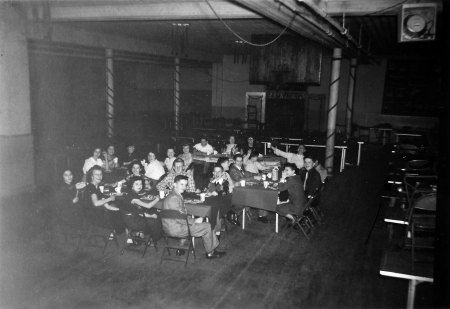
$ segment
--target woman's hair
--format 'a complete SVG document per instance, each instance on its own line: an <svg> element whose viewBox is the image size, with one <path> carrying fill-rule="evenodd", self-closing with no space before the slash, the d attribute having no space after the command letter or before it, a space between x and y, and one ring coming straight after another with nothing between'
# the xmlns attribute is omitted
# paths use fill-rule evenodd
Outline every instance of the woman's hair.
<svg viewBox="0 0 450 309"><path fill-rule="evenodd" d="M139 165L141 173L142 173L143 168L144 169L142 165L139 163L141 162L135 161L133 163L129 165L128 169L129 175L133 175L132 170L133 166L137 164L138 165Z"/></svg>
<svg viewBox="0 0 450 309"><path fill-rule="evenodd" d="M100 171L102 171L103 172L101 167L98 165L94 165L87 173L87 181L89 181L89 183L92 179L92 175L95 170Z"/></svg>
<svg viewBox="0 0 450 309"><path fill-rule="evenodd" d="M183 147L190 147L190 144L186 143L181 146Z"/></svg>
<svg viewBox="0 0 450 309"><path fill-rule="evenodd" d="M142 177L138 176L134 176L130 177L130 182L129 180L130 188L131 190L133 186L136 181L141 181L143 186L145 183Z"/></svg>

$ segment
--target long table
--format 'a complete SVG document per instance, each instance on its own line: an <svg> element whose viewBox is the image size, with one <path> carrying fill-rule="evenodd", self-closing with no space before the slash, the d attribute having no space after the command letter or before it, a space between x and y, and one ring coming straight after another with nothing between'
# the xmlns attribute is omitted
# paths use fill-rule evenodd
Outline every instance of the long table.
<svg viewBox="0 0 450 309"><path fill-rule="evenodd" d="M388 250L384 252L381 262L380 269L380 275L389 277L400 278L409 280L409 286L407 300L407 308L412 309L414 306L415 290L417 285L423 282L433 282L433 263L415 263L412 266L411 256L410 252L399 250Z"/></svg>
<svg viewBox="0 0 450 309"><path fill-rule="evenodd" d="M231 208L231 197L232 196L228 195L223 196L215 196L207 197L204 203L194 204L184 203L188 214L190 215L209 218L211 225L213 230L215 226L217 221L217 214L221 217L227 213ZM159 200L153 208L162 209L163 205L163 200ZM188 197L191 198L199 199L199 196L192 194L188 194ZM116 200L123 201L125 197L123 196L116 196ZM142 201L147 203L152 201L144 199L141 199Z"/></svg>
<svg viewBox="0 0 450 309"><path fill-rule="evenodd" d="M276 212L277 203L278 199L278 190L269 189L265 189L262 183L258 183L255 185L247 185L244 187L235 187L233 190L232 205L243 205L255 208L269 211ZM242 229L245 229L245 213L246 211L244 207L242 217ZM276 221L275 232L278 233L278 214L276 214Z"/></svg>

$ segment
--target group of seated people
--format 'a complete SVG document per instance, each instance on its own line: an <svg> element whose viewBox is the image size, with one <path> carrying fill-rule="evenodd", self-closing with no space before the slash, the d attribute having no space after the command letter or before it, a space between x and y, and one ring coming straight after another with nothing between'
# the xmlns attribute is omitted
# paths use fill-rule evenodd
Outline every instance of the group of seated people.
<svg viewBox="0 0 450 309"><path fill-rule="evenodd" d="M101 159L101 149L95 149L92 156L85 160L83 168L84 175L82 182L74 184L72 171L66 170L63 174L63 182L56 195L58 208L70 216L81 221L80 214L91 224L103 227L111 226L117 235L130 230L145 230L156 243L162 236L162 231L171 236L187 236L187 227L185 222L160 218L159 213L154 207L161 199L155 193L155 199L149 202L141 201L142 195L151 192L164 191L167 195L163 202L162 209L176 209L186 213L183 197L183 192L200 193L200 189L196 187L192 171L193 159L189 145L185 143L182 154L177 157L173 148L168 148L166 161L162 162L157 160L154 152L148 152L148 160L141 160L134 154L135 146L131 145L127 147L127 155L121 163L128 171L127 177L110 185L117 186L125 183L129 191L119 205L114 195L106 196L101 188L104 173L120 167L115 151L114 146L109 146ZM319 165L313 156L306 153L304 145L299 145L297 154L280 151L274 141L272 147L274 154L287 159L279 184L280 200L283 193L288 193L288 201L277 205L277 213L293 221L296 214L301 214L306 206L307 200L326 177L326 171ZM231 160L228 156L220 157L215 165L205 190L209 195L218 196L232 194L235 187L239 186L241 180L261 180L261 174L269 171L268 166L258 160L260 149L250 136L246 145L239 147L234 142L234 137L229 138L230 143L223 149L223 153L234 154ZM189 218L189 226L192 236L202 237L208 259L223 257L225 252L216 251L220 238L220 217L212 231L210 223ZM246 205L233 205L227 214L222 214L230 223L239 226L238 217ZM199 152L209 154L214 153L214 148L209 145L206 139L202 139L201 143L194 145L194 154ZM270 223L267 211L258 210L258 221L262 223ZM74 205L82 205L80 213ZM177 254L185 254L180 249Z"/></svg>

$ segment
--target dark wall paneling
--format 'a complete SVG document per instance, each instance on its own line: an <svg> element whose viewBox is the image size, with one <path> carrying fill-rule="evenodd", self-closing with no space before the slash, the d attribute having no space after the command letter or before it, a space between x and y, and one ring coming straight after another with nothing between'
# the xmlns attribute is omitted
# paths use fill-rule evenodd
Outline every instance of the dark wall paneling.
<svg viewBox="0 0 450 309"><path fill-rule="evenodd" d="M382 110L382 114L391 115L417 116L426 117L434 117L438 116L438 108L442 104L440 91L441 79L441 65L438 58L430 59L431 58L421 59L399 59L395 58L388 60L387 65L383 101Z"/></svg>
<svg viewBox="0 0 450 309"><path fill-rule="evenodd" d="M249 79L251 84L286 84L293 83L320 84L320 76L322 60L322 48L320 45L300 36L287 35L283 35L274 43L264 47L252 47L251 52L250 75ZM252 42L259 44L267 43L277 37L273 35L252 35Z"/></svg>
<svg viewBox="0 0 450 309"><path fill-rule="evenodd" d="M93 59L56 55L47 55L32 52L29 56L31 103L32 107L32 126L34 139L35 159L35 176L36 184L48 183L49 179L54 179L55 167L67 165L67 160L58 160L58 154L66 154L66 147L77 147L82 148L91 147L104 141L106 134L105 78L104 62L100 59ZM80 171L83 166L79 166Z"/></svg>

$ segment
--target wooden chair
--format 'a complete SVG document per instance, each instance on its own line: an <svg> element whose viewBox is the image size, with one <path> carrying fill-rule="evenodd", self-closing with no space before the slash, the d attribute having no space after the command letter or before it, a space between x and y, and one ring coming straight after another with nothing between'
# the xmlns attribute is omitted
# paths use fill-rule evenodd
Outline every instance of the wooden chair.
<svg viewBox="0 0 450 309"><path fill-rule="evenodd" d="M411 234L411 254L413 263L416 262L431 262L434 260L424 259L419 260L415 258L415 254L416 248L430 249L434 249L434 239L432 244L417 244L417 232L425 233L434 237L436 222L436 194L430 194L421 197L416 200L413 205L410 211L409 220L409 227ZM421 211L420 213L414 212L417 210Z"/></svg>
<svg viewBox="0 0 450 309"><path fill-rule="evenodd" d="M163 231L163 237L165 240L165 244L160 263L164 260L169 260L181 262L185 261L185 267L186 269L188 260L189 254L192 251L195 260L196 256L194 245L194 237L191 236L188 220L187 214L181 213L177 210L163 209L160 214L162 219L166 219L183 220L186 222L187 230L187 236L183 236L183 237L168 235ZM185 260L171 257L170 249L181 250L187 250ZM188 244L188 247L184 246L180 246L179 244L173 245L169 245L169 239L182 240L186 240ZM167 249L168 257L164 256Z"/></svg>
<svg viewBox="0 0 450 309"><path fill-rule="evenodd" d="M126 212L124 221L127 228L126 238L122 249L121 254L123 254L125 250L138 252L142 254L142 258L144 258L146 252L148 247L152 245L154 246L156 251L158 252L157 244L152 240L149 227L145 218L145 212L141 207L139 217L139 222L142 228L137 228L136 221L132 220L132 216L136 216L138 214L130 212ZM127 245L129 238L134 243L144 243L144 248L143 250L133 247ZM150 235L146 238L142 238L137 234L146 234L146 233Z"/></svg>

